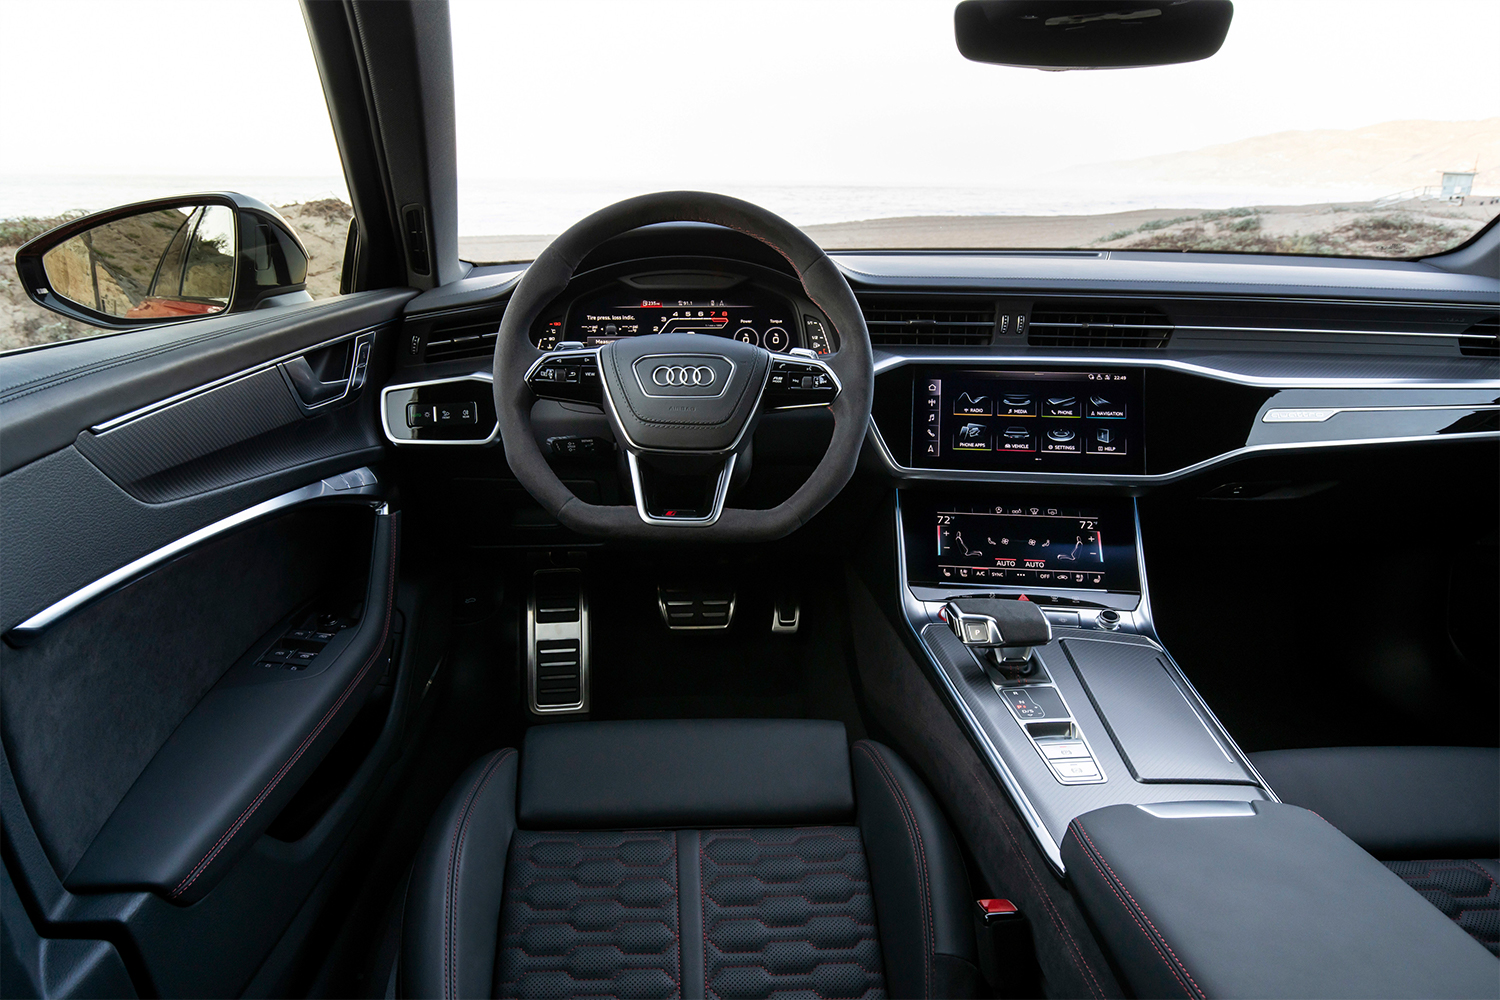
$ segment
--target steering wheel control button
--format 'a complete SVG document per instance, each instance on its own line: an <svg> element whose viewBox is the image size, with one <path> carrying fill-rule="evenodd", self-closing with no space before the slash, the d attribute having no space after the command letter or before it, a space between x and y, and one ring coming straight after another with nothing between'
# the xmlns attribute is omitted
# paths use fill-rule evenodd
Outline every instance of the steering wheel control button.
<svg viewBox="0 0 1500 1000"><path fill-rule="evenodd" d="M597 355L593 350L570 353L554 353L545 356L536 363L526 380L533 393L540 398L587 403L599 405L602 401Z"/></svg>
<svg viewBox="0 0 1500 1000"><path fill-rule="evenodd" d="M833 402L839 391L837 383L829 370L819 362L806 360L775 357L772 361L765 397L768 405L775 408L823 405Z"/></svg>

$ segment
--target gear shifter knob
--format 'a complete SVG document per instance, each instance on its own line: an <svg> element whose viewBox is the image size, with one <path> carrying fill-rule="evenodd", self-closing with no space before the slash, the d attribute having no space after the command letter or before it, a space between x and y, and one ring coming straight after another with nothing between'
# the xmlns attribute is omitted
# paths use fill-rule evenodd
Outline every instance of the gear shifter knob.
<svg viewBox="0 0 1500 1000"><path fill-rule="evenodd" d="M981 598L963 598L949 601L944 608L950 628L965 645L984 650L1002 670L1008 673L1023 674L1028 672L1033 647L1051 642L1051 626L1039 607L1028 601Z"/></svg>

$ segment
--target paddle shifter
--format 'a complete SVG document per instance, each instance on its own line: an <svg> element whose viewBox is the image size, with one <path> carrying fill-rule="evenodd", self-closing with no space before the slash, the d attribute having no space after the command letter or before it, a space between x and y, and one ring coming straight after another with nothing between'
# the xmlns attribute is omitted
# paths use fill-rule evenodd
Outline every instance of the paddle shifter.
<svg viewBox="0 0 1500 1000"><path fill-rule="evenodd" d="M966 645L980 651L981 659L996 669L1003 679L1014 681L1030 677L1036 670L1032 647L1048 644L1052 638L1050 624L1037 605L1027 601L984 598L963 598L949 601L944 608L948 624L955 634Z"/></svg>

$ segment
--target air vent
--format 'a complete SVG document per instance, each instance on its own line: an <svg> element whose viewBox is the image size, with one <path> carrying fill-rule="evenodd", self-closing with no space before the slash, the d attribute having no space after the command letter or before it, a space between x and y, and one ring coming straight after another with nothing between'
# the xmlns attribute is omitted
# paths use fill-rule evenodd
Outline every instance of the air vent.
<svg viewBox="0 0 1500 1000"><path fill-rule="evenodd" d="M862 299L861 304L873 346L982 346L990 344L995 326L996 308L992 300L920 299Z"/></svg>
<svg viewBox="0 0 1500 1000"><path fill-rule="evenodd" d="M1460 351L1464 356L1492 357L1500 357L1500 315L1481 320L1467 329L1460 337Z"/></svg>
<svg viewBox="0 0 1500 1000"><path fill-rule="evenodd" d="M1159 312L1134 308L1117 310L1078 311L1070 308L1039 304L1033 307L1027 340L1030 346L1062 348L1117 349L1155 349L1165 347L1173 328L1167 317Z"/></svg>
<svg viewBox="0 0 1500 1000"><path fill-rule="evenodd" d="M444 326L435 326L428 335L424 359L429 362L493 356L499 322L493 319L464 325Z"/></svg>

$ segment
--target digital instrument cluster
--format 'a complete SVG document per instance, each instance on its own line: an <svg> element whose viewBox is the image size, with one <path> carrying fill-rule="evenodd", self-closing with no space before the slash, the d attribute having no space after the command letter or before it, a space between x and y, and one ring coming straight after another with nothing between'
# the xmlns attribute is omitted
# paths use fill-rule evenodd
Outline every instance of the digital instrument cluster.
<svg viewBox="0 0 1500 1000"><path fill-rule="evenodd" d="M795 347L808 347L820 354L828 354L831 348L823 324L810 318L804 322L787 302L747 285L724 298L714 298L688 292L641 293L621 283L600 292L582 296L572 303L565 319L546 324L538 338L538 348L550 350L561 340L576 341L593 348L623 337L673 333L728 337L765 348L775 353L784 353Z"/></svg>
<svg viewBox="0 0 1500 1000"><path fill-rule="evenodd" d="M999 370L928 369L916 372L913 384L912 464L926 468L996 470L1068 470L1099 473L1141 473L1144 469L1141 403L1141 373L1135 369L1091 370L1069 369Z"/></svg>
<svg viewBox="0 0 1500 1000"><path fill-rule="evenodd" d="M1132 591L1138 589L1134 518L1128 501L1104 500L1082 504L1037 498L976 501L954 497L924 496L903 500L903 521L906 527L909 570L914 581L953 585L997 585L1030 589L1059 588L1074 590Z"/></svg>

